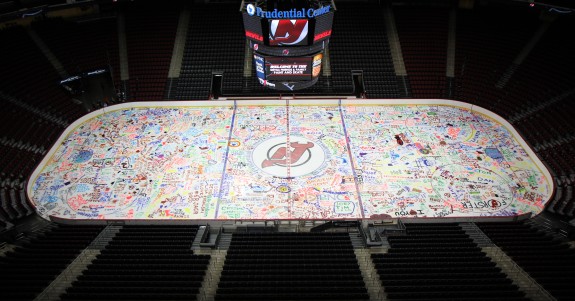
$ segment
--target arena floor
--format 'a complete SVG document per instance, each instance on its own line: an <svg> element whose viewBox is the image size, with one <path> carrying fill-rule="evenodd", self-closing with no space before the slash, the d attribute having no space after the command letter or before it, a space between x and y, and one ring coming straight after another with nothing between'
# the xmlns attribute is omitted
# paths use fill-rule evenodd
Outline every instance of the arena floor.
<svg viewBox="0 0 575 301"><path fill-rule="evenodd" d="M477 217L510 216L541 212L553 193L553 183L549 172L508 122L488 111L465 103L445 100L295 100L127 103L106 108L89 114L71 125L55 144L30 178L27 192L40 216L70 219L161 219L224 220L357 219L408 217Z"/></svg>

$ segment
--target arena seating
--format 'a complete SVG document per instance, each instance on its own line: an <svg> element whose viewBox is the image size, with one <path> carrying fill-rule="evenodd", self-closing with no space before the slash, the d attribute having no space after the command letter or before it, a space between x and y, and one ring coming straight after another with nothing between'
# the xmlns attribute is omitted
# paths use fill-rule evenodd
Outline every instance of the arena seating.
<svg viewBox="0 0 575 301"><path fill-rule="evenodd" d="M4 121L0 126L0 144L14 148L29 150L47 150L56 137L64 128L60 125L52 121L37 115L11 102L0 94L0 100L4 104L0 114L0 120ZM23 174L25 177L27 174Z"/></svg>
<svg viewBox="0 0 575 301"><path fill-rule="evenodd" d="M534 106L574 88L572 84L575 79L572 71L575 66L575 60L569 54L575 52L575 45L564 43L565 28L572 27L574 24L572 18L566 19L561 18L552 22L548 29L529 55L516 71L513 75L508 85L504 88L505 96L499 104L506 107L505 111L516 111L528 106ZM556 45L562 45L558 48Z"/></svg>
<svg viewBox="0 0 575 301"><path fill-rule="evenodd" d="M458 224L405 224L407 236L392 236L387 238L391 247L387 254L372 254L372 259L386 292L388 300L528 300L518 289L485 254L461 228Z"/></svg>
<svg viewBox="0 0 575 301"><path fill-rule="evenodd" d="M159 10L154 7L156 3L149 3L152 5L140 5L128 6L130 13L125 14L126 18L126 36L128 52L129 72L130 77L129 84L129 90L130 100L141 101L158 101L164 98L165 89L174 43L179 14L176 9L165 9Z"/></svg>
<svg viewBox="0 0 575 301"><path fill-rule="evenodd" d="M470 11L458 11L457 16L456 58L455 75L456 87L455 99L459 99L474 103L489 109L501 108L495 112L505 117L514 111L515 104L507 106L496 106L505 93L495 86L501 76L512 63L515 57L529 40L535 31L539 22L535 12L524 11L517 9L523 13L514 13L514 18L509 18L509 14L516 10L510 9L492 10L488 8L480 8ZM484 22L487 18L491 22Z"/></svg>
<svg viewBox="0 0 575 301"><path fill-rule="evenodd" d="M575 289L572 284L575 283L575 249L571 248L563 241L557 239L523 222L516 223L479 223L477 224L483 232L524 270L558 300L572 300L575 295Z"/></svg>
<svg viewBox="0 0 575 301"><path fill-rule="evenodd" d="M365 300L369 299L348 233L234 233L228 252L215 298L216 301L262 300Z"/></svg>
<svg viewBox="0 0 575 301"><path fill-rule="evenodd" d="M245 39L240 15L237 10L237 6L223 5L207 5L197 7L191 10L191 17L181 71L175 94L175 99L186 100L201 100L209 98L212 71L223 72L223 89L225 93L236 94L242 93L242 88L244 83L243 74ZM219 18L214 18L213 15L219 15Z"/></svg>
<svg viewBox="0 0 575 301"><path fill-rule="evenodd" d="M5 221L13 221L26 216L33 214L34 212L30 205L28 204L25 193L25 180L5 178L0 183L0 200L2 200L2 205L0 211L0 219L5 218ZM26 159L21 161L28 162Z"/></svg>
<svg viewBox="0 0 575 301"><path fill-rule="evenodd" d="M202 282L210 259L210 255L194 255L191 246L197 232L198 226L124 226L114 238L78 278L61 298L61 300L137 300L141 301L152 300L195 300Z"/></svg>
<svg viewBox="0 0 575 301"><path fill-rule="evenodd" d="M330 41L330 53L332 76L332 84L336 90L344 92L346 88L351 94L351 70L363 70L366 93L369 98L398 98L402 96L399 91L398 85L391 58L391 53L386 36L382 13L382 8L368 3L342 3L338 5L337 22L334 22L333 29L334 34Z"/></svg>
<svg viewBox="0 0 575 301"><path fill-rule="evenodd" d="M519 67L513 65L514 60L542 23L540 9L485 6L481 3L471 10L457 9L454 99L482 106L510 120L551 169L558 182L556 195L548 209L555 214L570 218L575 214L575 147L574 94L575 46L568 42L575 24L572 16L558 16ZM368 98L446 98L445 73L449 7L392 6L411 89L407 96L401 91L394 70L381 6L371 2L338 3L329 49L331 76L321 76L317 85L300 94L333 95L353 93L351 70L363 70ZM62 79L23 27L1 29L0 84L0 233L32 213L25 192L27 177L65 127L53 118L63 119L67 125L86 113L56 84ZM274 299L325 300L368 300L367 290L347 234L234 233L215 300L270 300ZM407 236L388 237L391 247L387 254L373 254L372 259L389 300L486 300L527 300L524 296L457 224L407 224ZM210 258L204 255L195 255L190 248L198 227L125 226L62 296L61 300L193 300L197 298ZM120 86L117 21L117 13L125 14L128 55L130 101L161 100L168 98L166 81L175 38L180 6L167 6L162 10L150 10L148 4L133 3L100 19L77 21L51 19L39 21L31 26L70 73L111 64L116 85ZM253 70L250 77L244 77L245 39L237 4L191 4L191 18L180 76L174 82L173 98L179 100L204 100L209 97L212 72L223 72L223 94L246 96L279 95L277 91L267 90L258 83ZM100 232L101 226L57 226L26 242L16 241L17 248L0 256L0 300L34 300ZM524 223L478 223L479 227L508 255L558 300L571 300L575 294L574 251L567 244ZM498 86L510 68L512 72L504 86Z"/></svg>
<svg viewBox="0 0 575 301"><path fill-rule="evenodd" d="M394 13L404 61L408 76L411 89L411 96L414 98L445 98L447 85L446 78L447 54L447 42L449 15L449 8L443 7L435 8L431 7L424 10L414 10L410 7L393 7Z"/></svg>
<svg viewBox="0 0 575 301"><path fill-rule="evenodd" d="M551 25L543 37L523 63L517 70L505 91L508 96L502 103L513 103L506 99L516 98L516 104L528 102L537 109L521 115L515 123L544 160L560 180L565 192L572 190L572 184L575 177L573 147L575 124L572 117L575 110L572 104L575 97L572 84L575 80L572 70L575 68L575 59L567 53L575 52L575 47L570 44L563 44L564 30L567 26L573 26L573 19L557 19ZM552 203L549 207L550 211L570 217L574 217L575 201L571 193L565 193L560 201ZM512 106L509 110L524 111ZM559 48L552 45L563 45ZM542 103L547 105L539 107Z"/></svg>
<svg viewBox="0 0 575 301"><path fill-rule="evenodd" d="M50 119L32 112L14 103L14 98L4 94L0 93L0 101L5 105L0 112L0 120L4 120L0 127L0 220L6 221L13 221L34 213L28 204L25 193L26 179L54 141L63 129L62 125L57 123Z"/></svg>
<svg viewBox="0 0 575 301"><path fill-rule="evenodd" d="M61 117L69 121L73 121L85 113L80 106L72 102L65 92L58 84L61 79L54 69L40 50L28 35L25 29L21 27L16 27L0 31L0 40L7 41L2 43L3 47L0 63L3 69L0 75L1 86L0 91L6 94L17 98L21 101L33 107L37 108L53 115Z"/></svg>
<svg viewBox="0 0 575 301"><path fill-rule="evenodd" d="M93 19L81 20L74 22L62 19L50 19L40 22L34 23L32 27L40 36L50 49L63 65L66 71L71 75L102 68L110 66L113 72L113 78L116 83L120 81L119 71L118 37L116 18L102 18L100 19Z"/></svg>
<svg viewBox="0 0 575 301"><path fill-rule="evenodd" d="M48 286L92 241L99 233L103 227L99 226L55 226L34 237L30 237L29 241L6 253L0 259L0 300L32 300Z"/></svg>
<svg viewBox="0 0 575 301"><path fill-rule="evenodd" d="M571 54L575 47L565 42L565 28L573 28L573 18L559 16L554 22L549 16L540 17L542 11L525 7L492 7L479 5L472 10L456 9L455 93L453 98L482 106L510 119L548 165L566 192L574 180L573 141L573 93L554 101L558 97L573 90L575 60ZM243 76L245 41L236 4L194 5L186 43L181 76L174 80L175 100L206 99L209 95L211 71L223 71L223 94L242 95L275 95L279 93L261 87L253 74L248 79ZM351 93L353 89L350 72L363 69L367 97L401 97L393 67L382 16L383 7L365 3L340 3L329 48L331 76L321 76L316 87L301 92L305 94ZM4 42L0 93L47 114L60 118L69 123L85 113L56 83L61 79L44 55L22 27L14 27L0 31L0 38ZM160 100L166 95L166 82L181 4L170 5L163 13L150 16L148 5L132 3L121 9L126 18L131 100ZM444 72L449 7L392 6L410 83L412 97L438 97L445 95ZM78 21L51 19L35 22L32 27L69 72L89 69L107 63L112 65L115 81L119 86L119 65L117 22L115 14L107 14L101 19L85 19ZM61 125L38 118L27 109L7 103L2 95L5 108L0 115L4 121L0 127L0 181L23 182L61 131ZM512 62L544 22L552 22L543 37L519 66L514 66ZM550 206L551 212L572 217L575 209L575 198L564 195ZM509 68L515 69L504 86L497 86ZM208 17L215 12L220 13L227 22Z"/></svg>

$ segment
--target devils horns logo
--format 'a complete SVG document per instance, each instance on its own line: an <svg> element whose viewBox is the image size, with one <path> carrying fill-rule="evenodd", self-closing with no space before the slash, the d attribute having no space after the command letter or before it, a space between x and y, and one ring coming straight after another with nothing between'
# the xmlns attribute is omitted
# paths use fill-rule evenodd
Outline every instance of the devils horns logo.
<svg viewBox="0 0 575 301"><path fill-rule="evenodd" d="M297 177L313 173L325 163L327 151L324 145L319 141L311 141L304 137L295 135L288 138L287 136L278 136L269 138L261 141L254 146L250 160L254 167L267 174L279 177Z"/></svg>
<svg viewBox="0 0 575 301"><path fill-rule="evenodd" d="M288 163L294 167L300 166L308 162L312 158L310 149L315 146L312 142L302 143L296 142L290 143L289 162L288 159L288 149L284 146L277 148L280 144L275 145L269 149L267 159L262 162L261 167L264 168L276 165L279 166L287 166ZM307 153L307 155L303 162L299 162L302 156ZM270 152L275 148L275 152L270 156Z"/></svg>
<svg viewBox="0 0 575 301"><path fill-rule="evenodd" d="M296 45L305 44L305 40L308 35L308 20L304 19L296 19L292 20L286 19L279 20L270 20L270 33L269 42L271 46L290 45Z"/></svg>

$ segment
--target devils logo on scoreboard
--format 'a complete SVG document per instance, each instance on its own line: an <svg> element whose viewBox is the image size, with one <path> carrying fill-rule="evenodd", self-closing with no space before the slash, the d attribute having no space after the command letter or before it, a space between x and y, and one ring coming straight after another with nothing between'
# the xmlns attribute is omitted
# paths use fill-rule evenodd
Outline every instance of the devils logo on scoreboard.
<svg viewBox="0 0 575 301"><path fill-rule="evenodd" d="M292 20L286 19L282 19L280 20L270 20L269 42L270 46L299 46L308 44L308 19L296 19Z"/></svg>

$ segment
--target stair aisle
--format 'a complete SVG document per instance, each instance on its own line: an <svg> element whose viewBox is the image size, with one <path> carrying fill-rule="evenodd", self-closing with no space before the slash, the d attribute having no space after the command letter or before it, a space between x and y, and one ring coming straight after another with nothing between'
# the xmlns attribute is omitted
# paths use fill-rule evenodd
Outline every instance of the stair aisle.
<svg viewBox="0 0 575 301"><path fill-rule="evenodd" d="M407 235L387 237L391 246L386 254L372 254L371 256L382 283L388 300L426 300L430 299L445 300L528 300L511 281L477 245L458 224L405 224Z"/></svg>

